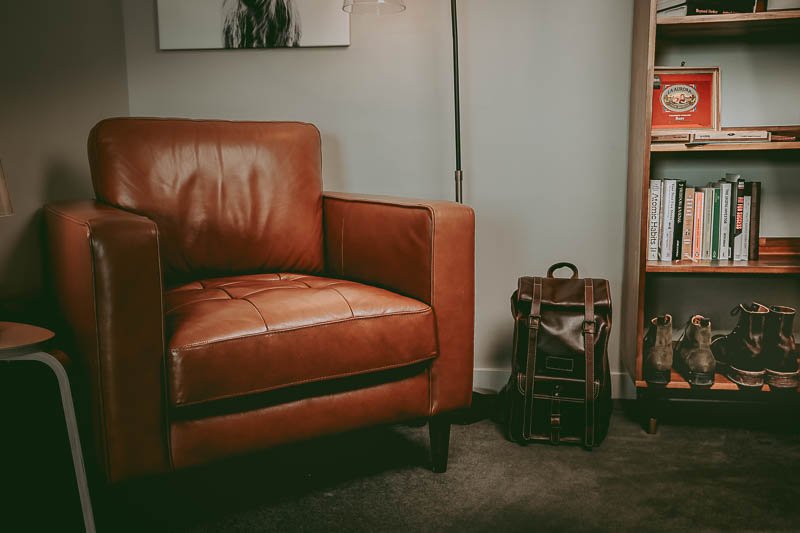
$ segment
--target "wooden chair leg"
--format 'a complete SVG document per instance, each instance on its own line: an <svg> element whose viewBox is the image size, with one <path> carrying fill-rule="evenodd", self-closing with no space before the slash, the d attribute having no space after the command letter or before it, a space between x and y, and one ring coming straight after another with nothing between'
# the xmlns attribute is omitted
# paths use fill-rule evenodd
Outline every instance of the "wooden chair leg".
<svg viewBox="0 0 800 533"><path fill-rule="evenodd" d="M442 473L446 472L447 468L449 453L450 427L450 419L440 416L429 419L429 427L432 467L432 471L436 473Z"/></svg>

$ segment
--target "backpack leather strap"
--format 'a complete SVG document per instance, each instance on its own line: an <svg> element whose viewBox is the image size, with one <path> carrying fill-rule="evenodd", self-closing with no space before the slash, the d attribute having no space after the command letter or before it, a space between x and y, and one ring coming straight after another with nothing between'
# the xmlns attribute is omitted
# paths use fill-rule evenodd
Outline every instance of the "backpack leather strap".
<svg viewBox="0 0 800 533"><path fill-rule="evenodd" d="M534 379L538 339L538 334L541 317L542 283L542 279L538 277L533 279L533 285L531 309L528 319L528 345L526 367L525 398L523 416L523 439L530 439L533 424L534 386Z"/></svg>
<svg viewBox="0 0 800 533"><path fill-rule="evenodd" d="M595 406L594 381L594 356L596 328L594 306L594 291L592 279L585 279L585 317L583 327L583 331L585 348L586 371L585 380L585 429L584 446L589 447L594 446Z"/></svg>

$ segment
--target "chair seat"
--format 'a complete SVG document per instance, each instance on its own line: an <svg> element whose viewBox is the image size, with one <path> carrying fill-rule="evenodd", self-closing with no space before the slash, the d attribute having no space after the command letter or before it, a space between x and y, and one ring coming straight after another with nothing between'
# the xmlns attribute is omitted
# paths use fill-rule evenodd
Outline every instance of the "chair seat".
<svg viewBox="0 0 800 533"><path fill-rule="evenodd" d="M165 294L166 335L168 352L167 375L171 404L177 407L248 395L295 385L403 367L434 358L437 354L436 327L432 308L419 301L378 288L354 282L315 276L283 273L239 276L196 281L170 289Z"/></svg>

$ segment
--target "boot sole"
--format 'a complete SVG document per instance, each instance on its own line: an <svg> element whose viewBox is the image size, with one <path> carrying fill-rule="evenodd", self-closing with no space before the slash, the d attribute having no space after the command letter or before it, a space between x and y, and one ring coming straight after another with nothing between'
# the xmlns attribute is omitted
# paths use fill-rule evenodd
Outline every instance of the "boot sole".
<svg viewBox="0 0 800 533"><path fill-rule="evenodd" d="M765 381L771 389L784 390L790 390L797 389L800 385L800 371L788 372L780 372L767 369L765 372Z"/></svg>
<svg viewBox="0 0 800 533"><path fill-rule="evenodd" d="M742 389L751 390L757 390L762 388L764 384L764 379L765 371L749 371L741 370L731 365L727 365L726 373L725 374L728 379Z"/></svg>
<svg viewBox="0 0 800 533"><path fill-rule="evenodd" d="M714 384L715 378L715 371L709 372L694 372L688 369L683 363L679 357L675 362L674 367L693 388L709 388Z"/></svg>
<svg viewBox="0 0 800 533"><path fill-rule="evenodd" d="M646 378L647 383L653 385L667 385L671 380L671 371L669 370L659 371L655 370L651 370Z"/></svg>
<svg viewBox="0 0 800 533"><path fill-rule="evenodd" d="M706 373L692 372L688 372L686 377L689 384L694 387L702 388L706 388L711 387L714 383L714 372Z"/></svg>

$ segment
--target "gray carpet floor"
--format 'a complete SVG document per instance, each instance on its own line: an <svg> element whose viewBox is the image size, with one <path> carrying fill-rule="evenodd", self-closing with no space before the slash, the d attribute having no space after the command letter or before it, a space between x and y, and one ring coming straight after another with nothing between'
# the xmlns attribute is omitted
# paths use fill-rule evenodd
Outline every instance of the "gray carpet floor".
<svg viewBox="0 0 800 533"><path fill-rule="evenodd" d="M205 532L230 531L469 531L718 530L800 530L800 446L796 410L778 418L779 423L761 415L745 417L733 412L723 416L714 413L693 419L678 409L663 421L658 435L647 435L632 415L617 409L608 438L600 448L590 452L571 446L530 445L523 447L505 440L500 425L485 419L466 425L453 425L449 471L439 476L428 471L427 428L402 426L372 429L271 451L157 479L127 485L106 496L99 508L101 530L152 530Z"/></svg>

